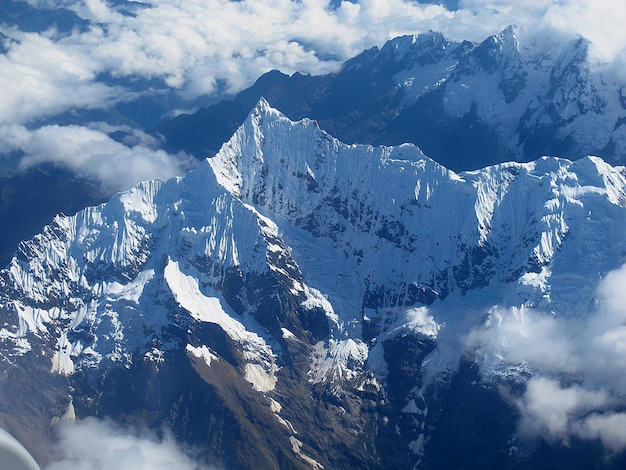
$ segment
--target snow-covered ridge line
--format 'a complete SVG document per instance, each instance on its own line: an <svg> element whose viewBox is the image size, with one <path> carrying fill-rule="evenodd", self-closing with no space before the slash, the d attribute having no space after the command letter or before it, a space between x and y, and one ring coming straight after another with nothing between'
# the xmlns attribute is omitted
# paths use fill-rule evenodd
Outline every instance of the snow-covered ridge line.
<svg viewBox="0 0 626 470"><path fill-rule="evenodd" d="M1 271L3 327L0 336L8 356L27 352L32 341L44 340L54 352L54 371L70 374L78 367L97 366L102 360L129 364L138 357L163 357L150 343L171 321L172 301L194 321L215 323L244 350L246 379L258 390L270 391L275 385L274 345L291 338L285 331L303 336L297 319L264 317L265 326L249 330L243 317L256 315L250 290L268 282L302 312L321 312L329 334L313 343L310 376L314 382L353 379L370 367L383 380L386 366L379 344L410 333L441 344L432 362L444 368L461 353L458 334L475 326L494 304L542 306L552 311L582 315L593 296L593 284L572 286L569 279L591 271L600 276L618 267L626 250L624 239L625 168L613 167L593 156L575 162L548 156L529 163L507 163L458 174L439 165L414 146L382 147L343 144L318 128L313 120L292 122L262 99L239 129L217 155L183 177L163 182L145 182L100 206L85 209L73 217L59 217L40 235L22 244L8 269ZM456 320L448 305L479 292L483 299ZM227 284L248 286L226 296ZM193 344L192 354L212 350L209 346Z"/></svg>
<svg viewBox="0 0 626 470"><path fill-rule="evenodd" d="M248 274L260 275L279 268L267 265L267 252L278 258L283 247L269 243L277 236L271 222L232 197L218 186L207 163L183 177L166 181L147 181L99 206L87 208L71 217L59 216L39 235L23 243L7 269L0 273L2 287L0 307L4 324L0 337L5 346L3 353L6 357L22 354L32 349L33 340L40 341L52 350L51 371L69 375L79 367L96 367L103 361L129 364L138 357L162 359L163 351L151 347L153 335L158 338L172 320L171 313L163 304L161 283L181 287L173 280L189 278L174 275L172 266L179 266L178 261L164 262L168 259L184 259L187 266L201 265L202 282L208 285L219 282L224 272L245 263ZM247 350L246 376L255 388L270 390L275 382L272 350L254 333L248 332L228 311L214 320L237 342ZM189 297L178 295L179 288L168 293L199 322L206 319ZM211 299L198 293L197 297L209 303Z"/></svg>

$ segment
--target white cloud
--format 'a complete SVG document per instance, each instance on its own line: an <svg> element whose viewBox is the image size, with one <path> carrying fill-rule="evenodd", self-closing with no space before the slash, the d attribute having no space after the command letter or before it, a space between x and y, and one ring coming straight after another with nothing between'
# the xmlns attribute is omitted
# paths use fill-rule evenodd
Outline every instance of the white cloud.
<svg viewBox="0 0 626 470"><path fill-rule="evenodd" d="M59 455L55 456L54 462L47 466L45 470L167 470L175 468L179 470L196 470L203 468L192 460L167 432L162 440L151 434L139 434L133 430L121 427L112 422L88 418L81 421L62 425L59 429L59 441L57 448Z"/></svg>
<svg viewBox="0 0 626 470"><path fill-rule="evenodd" d="M611 401L606 393L602 391L589 391L579 386L562 387L557 380L539 376L531 378L528 382L524 396L517 403L521 416L520 429L523 434L540 435L553 439L565 439L571 432L572 421L577 417L584 416L592 410L602 409Z"/></svg>
<svg viewBox="0 0 626 470"><path fill-rule="evenodd" d="M107 192L128 189L140 181L155 178L165 179L181 174L192 165L193 160L184 155L173 156L152 146L156 143L144 134L138 133L129 136L132 146L125 145L112 139L102 130L81 126L66 126L50 125L31 130L19 124L0 124L0 147L6 152L18 151L23 154L19 163L19 169L23 170L42 163L52 163L73 171L77 176L99 182ZM109 126L104 125L103 130L112 131Z"/></svg>
<svg viewBox="0 0 626 470"><path fill-rule="evenodd" d="M0 88L2 92L0 103L0 122L24 123L38 117L55 114L70 108L86 108L103 107L123 95L123 89L108 86L94 81L98 70L98 64L85 53L85 48L80 48L57 41L53 37L32 33L23 33L13 30L5 32L18 40L11 43L8 53L0 56Z"/></svg>
<svg viewBox="0 0 626 470"><path fill-rule="evenodd" d="M466 346L474 352L483 374L506 375L507 371L521 369L533 375L526 383L525 393L514 401L520 413L520 430L522 434L566 442L571 437L600 440L609 451L621 451L626 449L626 414L621 411L626 404L626 266L611 272L600 282L597 291L597 303L585 318L558 317L522 308L503 309L495 308L490 312L490 318L485 328L472 331L468 336Z"/></svg>
<svg viewBox="0 0 626 470"><path fill-rule="evenodd" d="M585 439L598 439L610 450L616 452L623 451L626 447L626 413L613 413L603 414L595 413L585 418L580 422L574 424L573 433L579 437Z"/></svg>
<svg viewBox="0 0 626 470"><path fill-rule="evenodd" d="M592 44L592 53L598 58L605 61L613 61L626 53L626 28L623 27L626 22L626 11L622 2L618 0L596 0L592 2L585 0L568 0L552 3L546 12L545 21L556 29L564 32L575 31L590 40Z"/></svg>
<svg viewBox="0 0 626 470"><path fill-rule="evenodd" d="M600 441L609 452L620 452L626 449L626 413L612 410L617 405L623 405L623 397L615 396L603 389L589 390L579 385L564 386L556 379L537 376L529 379L524 395L515 402L521 416L519 430L522 435L534 437L541 436L550 441L556 441L567 444L571 437Z"/></svg>
<svg viewBox="0 0 626 470"><path fill-rule="evenodd" d="M579 366L579 359L575 352L575 345L569 330L561 328L560 321L553 317L539 314L531 309L523 308L501 309L497 307L490 312L490 326L484 329L474 330L470 333L466 341L467 347L475 350L480 360L490 370L501 370L508 367L522 365L533 369L540 366L542 370L553 372L559 371L574 372Z"/></svg>
<svg viewBox="0 0 626 470"><path fill-rule="evenodd" d="M626 449L626 413L612 411L612 407L617 404L623 404L623 397L617 398L603 389L589 390L580 385L562 386L558 380L539 376L529 379L524 395L515 401L521 416L519 428L522 435L531 436L541 436L550 441L557 441L567 444L571 437L600 441L608 451L620 452Z"/></svg>
<svg viewBox="0 0 626 470"><path fill-rule="evenodd" d="M481 40L475 36L479 34L484 37L509 24L519 25L520 38L523 46L532 46L538 38L554 43L566 41L577 35L582 36L590 42L589 59L592 65L600 67L610 79L616 79L623 82L626 78L626 30L623 26L626 22L626 10L620 0L531 0L523 2L511 2L507 0L494 0L487 2L476 0L463 0L455 18L458 23L451 24L447 32L457 39L463 37L475 41ZM466 34L459 37L459 33Z"/></svg>

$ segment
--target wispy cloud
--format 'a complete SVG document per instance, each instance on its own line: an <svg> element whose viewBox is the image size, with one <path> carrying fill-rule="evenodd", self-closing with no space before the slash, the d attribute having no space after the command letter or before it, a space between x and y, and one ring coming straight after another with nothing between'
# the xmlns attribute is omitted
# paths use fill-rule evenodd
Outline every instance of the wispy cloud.
<svg viewBox="0 0 626 470"><path fill-rule="evenodd" d="M516 24L530 33L537 32L546 32L582 35L592 42L597 51L607 60L611 60L624 51L626 44L626 32L622 26L626 16L622 3L618 0L599 0L592 2L584 0L530 0L523 2L512 2L505 0L491 0L487 2L478 0L462 0L460 4L459 17L459 30L476 25L483 34L488 30L508 24ZM471 38L472 33L468 31L468 37Z"/></svg>
<svg viewBox="0 0 626 470"><path fill-rule="evenodd" d="M475 330L468 336L467 347L475 353L483 373L490 374L494 371L505 372L512 369L523 370L532 375L522 396L513 400L521 414L520 429L523 434L566 442L572 436L585 439L600 439L609 450L618 451L626 449L626 413L621 411L626 403L626 295L623 287L626 283L626 266L609 273L601 282L597 290L597 303L586 318L557 317L528 309L493 309L486 329Z"/></svg>
<svg viewBox="0 0 626 470"><path fill-rule="evenodd" d="M536 375L528 381L525 394L515 402L521 416L519 428L522 435L543 437L550 441L562 442L566 444L571 437L601 441L607 450L617 452L626 450L626 413L613 411L614 407L623 403L608 391L604 389L590 390L580 385L563 385L556 379Z"/></svg>
<svg viewBox="0 0 626 470"><path fill-rule="evenodd" d="M59 442L56 447L58 453L55 457L55 461L46 467L46 470L134 470L140 469L161 470L177 469L182 470L197 470L207 467L197 464L180 445L167 432L162 439L148 432L140 433L136 430L122 427L110 421L88 418L79 422L63 424L59 429Z"/></svg>
<svg viewBox="0 0 626 470"><path fill-rule="evenodd" d="M590 40L592 44L592 52L599 60L610 61L618 60L623 62L626 51L626 30L623 26L626 19L626 12L622 2L614 0L599 0L592 2L584 0L567 0L569 1L552 2L545 14L544 21L553 28L562 32L574 31Z"/></svg>
<svg viewBox="0 0 626 470"><path fill-rule="evenodd" d="M19 169L27 169L42 163L51 163L70 170L80 177L100 183L104 190L108 192L128 189L140 181L155 178L166 179L180 174L193 165L194 161L185 155L172 155L158 148L158 143L141 133L128 134L127 145L112 139L104 130L111 131L111 127L104 125L98 126L103 130L82 126L65 126L51 125L31 130L19 124L0 124L0 146L6 152L17 152L21 154Z"/></svg>

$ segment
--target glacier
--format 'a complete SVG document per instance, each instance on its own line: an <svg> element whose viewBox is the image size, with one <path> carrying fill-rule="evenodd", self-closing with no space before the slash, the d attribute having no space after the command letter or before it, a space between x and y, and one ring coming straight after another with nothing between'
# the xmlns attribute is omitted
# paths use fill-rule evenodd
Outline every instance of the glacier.
<svg viewBox="0 0 626 470"><path fill-rule="evenodd" d="M438 164L412 144L390 147L340 143L307 118L294 123L262 98L243 124L219 152L182 177L161 181L146 181L104 203L70 216L58 216L35 238L22 242L7 268L0 272L0 354L5 368L16 367L26 357L43 357L50 373L70 378L80 371L90 374L119 368L131 370L144 362L158 369L179 352L187 356L204 380L229 380L237 373L251 389L244 394L258 394L287 435L296 458L315 466L328 465L315 445L304 448L303 442L314 440L297 408L285 398L287 390L320 390L339 402L351 393L379 396L382 403L399 400L398 413L427 419L426 389L456 374L463 358L473 357L484 380L525 381L540 370L522 357L507 355L506 343L481 344L479 332L535 311L542 318L586 319L597 311L597 284L626 262L626 170L591 155L576 161L547 156L528 163L510 162L458 174ZM426 445L423 420L407 443L418 458ZM395 351L416 363L403 379Z"/></svg>

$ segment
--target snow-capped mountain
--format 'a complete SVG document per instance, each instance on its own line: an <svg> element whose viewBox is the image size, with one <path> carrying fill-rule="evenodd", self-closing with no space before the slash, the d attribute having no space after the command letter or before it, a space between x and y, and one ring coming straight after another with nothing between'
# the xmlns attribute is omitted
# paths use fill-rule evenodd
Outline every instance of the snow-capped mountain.
<svg viewBox="0 0 626 470"><path fill-rule="evenodd" d="M0 341L2 361L0 417L44 463L49 457L43 444L52 432L49 423L95 415L152 427L168 426L180 440L196 448L202 460L233 468L452 468L458 460L528 469L545 448L519 453L515 425L520 408L498 395L496 385L515 384L518 391L531 377L557 372L538 368L531 358L513 354L511 330L501 330L500 325L527 324L533 316L583 322L594 315L598 304L597 284L626 261L626 172L593 156L574 161L546 156L528 163L505 163L474 171L454 172L433 161L415 146L379 147L341 143L308 119L293 122L262 99L220 151L183 177L162 181L147 181L101 205L88 208L71 217L59 216L34 239L22 242L8 267L0 272ZM465 437L456 454L441 452L441 433L452 423ZM476 409L462 419L454 415L456 392ZM481 421L470 421L486 409L501 423L486 430ZM605 457L596 448L586 457L591 464ZM583 387L582 368L567 369Z"/></svg>
<svg viewBox="0 0 626 470"><path fill-rule="evenodd" d="M407 142L416 144L435 160L455 171L474 169L507 161L532 161L543 155L561 156L573 160L594 154L613 164L623 164L626 147L626 113L623 79L611 69L596 63L589 57L589 42L579 37L561 42L548 38L521 39L515 27L509 26L499 34L489 37L479 44L452 41L435 32L394 38L380 48L374 47L347 61L340 72L323 76L284 75L276 71L261 77L255 85L229 101L220 103L162 124L158 131L166 136L172 149L184 149L203 158L214 154L244 118L261 94L292 119L311 118L318 120L321 127L344 142L370 143L376 145L397 145Z"/></svg>

